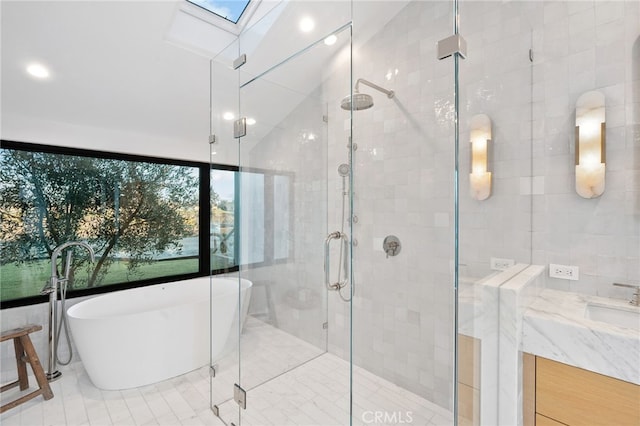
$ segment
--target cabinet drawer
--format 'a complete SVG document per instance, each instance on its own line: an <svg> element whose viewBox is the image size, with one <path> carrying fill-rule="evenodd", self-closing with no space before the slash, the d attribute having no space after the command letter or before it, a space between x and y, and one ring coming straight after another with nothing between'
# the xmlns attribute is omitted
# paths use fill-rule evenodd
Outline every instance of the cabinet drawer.
<svg viewBox="0 0 640 426"><path fill-rule="evenodd" d="M569 425L603 425L607 426L616 425L640 425L640 386L560 363L543 358L537 356L536 363L536 412L544 416Z"/></svg>
<svg viewBox="0 0 640 426"><path fill-rule="evenodd" d="M539 414L536 414L535 419L535 426L567 426L562 423L556 421L552 419L546 417Z"/></svg>

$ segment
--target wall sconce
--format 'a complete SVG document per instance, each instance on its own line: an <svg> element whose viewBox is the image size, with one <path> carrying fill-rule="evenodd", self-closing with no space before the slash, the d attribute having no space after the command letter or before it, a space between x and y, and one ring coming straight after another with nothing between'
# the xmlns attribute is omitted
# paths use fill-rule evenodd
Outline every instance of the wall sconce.
<svg viewBox="0 0 640 426"><path fill-rule="evenodd" d="M581 197L589 199L598 197L604 193L605 186L605 98L603 94L597 91L590 91L580 96L576 103L575 152L575 169L576 191Z"/></svg>
<svg viewBox="0 0 640 426"><path fill-rule="evenodd" d="M477 200L485 200L491 195L491 179L492 173L488 171L489 143L492 137L491 120L486 114L479 114L472 117L470 124L471 162L470 185L470 192L472 197Z"/></svg>

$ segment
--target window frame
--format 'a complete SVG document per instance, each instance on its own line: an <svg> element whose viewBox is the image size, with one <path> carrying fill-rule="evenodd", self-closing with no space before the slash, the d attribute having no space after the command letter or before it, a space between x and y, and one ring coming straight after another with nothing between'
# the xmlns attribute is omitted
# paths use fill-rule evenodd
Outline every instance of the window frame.
<svg viewBox="0 0 640 426"><path fill-rule="evenodd" d="M195 1L189 0L185 0L190 4L199 8L227 22L237 25L243 17L243 16L248 10L252 0L248 0L242 10L238 15L237 19L235 21L227 17L221 15L205 6L200 4Z"/></svg>
<svg viewBox="0 0 640 426"><path fill-rule="evenodd" d="M273 198L274 192L274 182L276 176L287 176L289 179L289 222L288 226L291 233L294 233L295 217L295 204L293 184L295 173L288 171L279 171L247 166L239 167L238 173L244 173L262 174L264 177L265 213L264 218L265 240L264 259L260 262L248 263L239 265L241 271L274 265L287 263L290 259L294 257L294 245L289 244L287 257L277 258L274 255L275 249L273 245L275 242L274 234L275 230L274 224L275 220L275 207ZM235 198L240 199L238 180L236 178ZM239 215L240 202L236 208L236 214ZM239 239L236 244L239 250ZM237 238L241 238L238 233Z"/></svg>
<svg viewBox="0 0 640 426"><path fill-rule="evenodd" d="M69 290L67 297L72 298L102 294L117 291L189 279L238 271L239 266L211 271L209 251L210 243L208 228L210 211L210 188L209 181L211 168L233 169L233 166L221 165L199 162L122 153L30 143L6 140L0 140L0 148L42 153L127 161L193 167L199 169L199 186L198 190L199 200L199 250L198 271L191 273L159 277L82 289ZM38 295L15 299L0 301L0 309L31 305L47 302L48 296Z"/></svg>
<svg viewBox="0 0 640 426"><path fill-rule="evenodd" d="M70 147L13 141L1 139L0 148L45 153L115 160L134 161L148 163L195 167L199 169L199 254L198 271L186 274L166 276L81 289L69 290L68 298L84 297L141 287L215 275L225 274L273 265L287 263L294 255L294 246L290 243L287 257L275 259L274 255L273 220L276 208L273 198L273 182L276 176L287 176L289 180L289 230L294 233L295 215L294 184L295 173L291 172L192 161ZM238 264L227 268L211 270L211 237L210 233L211 219L211 206L210 202L211 186L211 170L234 171L234 228L238 229L234 237L235 260ZM239 225L240 193L239 177L242 172L263 174L265 179L265 240L270 244L265 244L264 261L246 264L239 264L239 250L240 234ZM38 295L4 301L0 301L0 309L5 309L48 302L48 295Z"/></svg>

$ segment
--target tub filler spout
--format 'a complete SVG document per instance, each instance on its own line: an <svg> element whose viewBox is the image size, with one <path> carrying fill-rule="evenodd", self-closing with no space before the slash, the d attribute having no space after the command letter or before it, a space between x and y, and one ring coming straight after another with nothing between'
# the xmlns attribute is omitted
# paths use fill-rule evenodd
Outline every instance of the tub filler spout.
<svg viewBox="0 0 640 426"><path fill-rule="evenodd" d="M51 257L51 273L49 282L41 289L41 294L45 295L49 295L49 317L48 340L48 369L46 375L48 381L53 381L59 378L62 374L57 368L58 359L57 355L57 351L61 329L64 324L70 351L70 356L68 362L59 362L66 366L71 360L71 347L64 306L66 298L66 292L71 272L72 257L73 255L72 250L67 251L65 262L64 274L59 277L57 263L59 257L64 250L75 246L82 247L87 250L90 256L91 262L95 262L95 255L93 250L87 243L78 241L70 241L57 246L53 251ZM58 300L58 292L61 295L62 309L60 324L58 324L58 314L57 310Z"/></svg>

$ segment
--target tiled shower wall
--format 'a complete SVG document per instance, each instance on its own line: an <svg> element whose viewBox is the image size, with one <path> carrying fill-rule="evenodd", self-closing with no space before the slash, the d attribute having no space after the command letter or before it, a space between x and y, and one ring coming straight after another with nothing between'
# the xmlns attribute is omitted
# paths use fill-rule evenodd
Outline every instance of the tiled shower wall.
<svg viewBox="0 0 640 426"><path fill-rule="evenodd" d="M467 58L460 63L460 268L462 275L474 279L491 274L490 261L491 257L512 260L516 263L531 263L531 89L532 67L529 53L532 41L532 28L529 18L538 6L533 2L461 2L461 31L468 44ZM492 174L491 196L487 199L479 201L471 197L469 181L471 144L470 139L470 122L475 114L486 114L491 119L492 135L489 145L489 170Z"/></svg>
<svg viewBox="0 0 640 426"><path fill-rule="evenodd" d="M629 298L628 292L611 286L613 282L640 283L640 96L640 5L634 1L548 1L544 2L461 2L461 31L469 45L468 58L461 63L461 254L462 270L473 276L486 275L490 256L547 266L551 263L579 266L579 281L546 278L547 286L557 289L620 298ZM601 197L589 200L579 197L575 191L575 136L575 103L582 94L592 90L602 91L606 98L606 130L607 152L606 191ZM490 169L493 173L492 197L484 201L474 201L468 195L469 141L469 118L478 113L488 114L492 118L493 134Z"/></svg>
<svg viewBox="0 0 640 426"><path fill-rule="evenodd" d="M604 1L570 2L545 2L535 9L533 89L533 179L541 184L533 196L533 263L575 265L580 268L578 281L548 279L547 284L553 288L620 298L630 298L629 292L611 286L614 281L640 284L640 4L636 1ZM574 180L574 145L575 103L580 95L591 90L601 91L606 96L606 141L607 145L606 190L598 199L583 199L576 194Z"/></svg>
<svg viewBox="0 0 640 426"><path fill-rule="evenodd" d="M461 90L461 269L473 277L488 274L489 257L509 258L519 262L547 265L551 263L578 266L580 279L575 281L547 278L547 285L553 288L621 298L628 297L625 291L611 287L612 282L640 283L640 199L638 183L640 176L640 94L640 10L636 1L549 1L545 2L461 2L461 31L468 43L468 58L461 62L460 76ZM607 160L606 191L600 198L587 200L576 195L574 179L574 148L575 104L580 95L591 90L600 90L606 96L607 132ZM489 115L494 125L490 169L493 173L492 197L484 201L473 201L468 194L469 148L469 120L479 112Z"/></svg>
<svg viewBox="0 0 640 426"><path fill-rule="evenodd" d="M639 5L636 1L592 2L462 2L460 30L468 42L468 56L460 65L461 120L460 159L460 274L477 278L488 275L490 257L506 258L525 263L578 265L580 281L547 279L548 287L622 298L627 292L611 288L612 281L640 282L640 39ZM452 60L436 61L435 42L452 33L449 2L412 2L354 54L354 80L363 77L397 92L393 101L364 86L361 91L374 95L374 108L354 113L355 170L354 207L358 222L354 224L356 291L353 315L354 359L357 364L447 407L451 373L451 272L453 225L453 98ZM575 101L584 91L601 90L607 98L607 190L600 199L582 200L574 190L574 145ZM469 121L474 114L488 114L494 123L490 169L494 175L492 197L482 202L469 197ZM339 181L334 169L346 159L347 121L342 130L330 135L329 180L330 229L339 224ZM348 357L349 310L333 293L329 295L329 350ZM401 255L387 260L381 250L382 237L396 234L403 244ZM329 119L348 120L348 114L329 104ZM357 42L357 4L354 8L354 38Z"/></svg>
<svg viewBox="0 0 640 426"><path fill-rule="evenodd" d="M353 140L357 147L354 153L354 212L358 220L353 225L353 238L358 241L354 251L355 294L353 304L353 358L355 364L391 381L445 407L450 407L453 358L452 338L453 328L452 294L453 222L453 61L436 61L436 41L450 33L452 24L450 4L445 2L413 2L401 11L371 39L361 46L358 37L358 7L365 7L360 2L354 2L354 64L353 79L364 78L396 92L393 99L363 85L359 89L373 96L375 104L371 109L353 112ZM349 112L342 110L337 102L329 105L329 120L344 123L338 131L330 134L329 167L330 229L339 227L340 191L336 167L347 160ZM331 292L329 296L329 351L349 359L349 306ZM396 235L401 241L401 251L398 256L387 258L382 249L382 241L386 235ZM361 391L361 385L355 380L353 393ZM327 97L339 99L349 92Z"/></svg>
<svg viewBox="0 0 640 426"><path fill-rule="evenodd" d="M327 232L326 227L327 208L326 203L326 144L319 142L326 140L326 123L322 120L325 113L326 103L313 94L305 99L283 120L253 147L247 147L242 140L240 149L243 167L286 173L291 175L290 205L288 214L291 219L289 233L274 239L273 244L288 243L290 256L287 261L263 266L250 267L241 269L241 276L254 282L250 313L264 314L259 316L279 328L313 344L321 351L326 351L326 332L323 326L326 316L326 300L322 275L323 261L323 242ZM241 232L241 244L253 244L251 228ZM252 216L251 200L247 199L248 203L240 214ZM283 208L288 206L277 205L274 214L284 216ZM314 134L314 140L309 140L308 134ZM246 188L241 183L241 191Z"/></svg>

